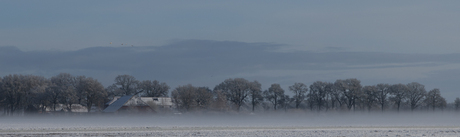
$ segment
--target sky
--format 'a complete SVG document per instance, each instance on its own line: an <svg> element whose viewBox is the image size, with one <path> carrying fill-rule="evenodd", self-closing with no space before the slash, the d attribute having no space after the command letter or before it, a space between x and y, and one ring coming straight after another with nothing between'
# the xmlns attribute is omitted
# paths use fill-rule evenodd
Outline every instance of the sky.
<svg viewBox="0 0 460 137"><path fill-rule="evenodd" d="M425 85L428 91L438 87L449 102L460 96L457 86L460 63L456 60L460 55L460 34L459 1L282 1L103 1L1 1L0 9L0 76L11 74L32 74L50 77L62 72L93 77L108 87L117 75L126 74L132 75L141 80L155 80L164 81L173 88L185 84L213 87L228 78L242 77L251 81L258 80L265 89L271 84L279 82L288 93L288 87L296 82L310 84L318 80L332 82L338 79L357 78L365 85L384 83L394 84L401 83L418 82Z"/></svg>

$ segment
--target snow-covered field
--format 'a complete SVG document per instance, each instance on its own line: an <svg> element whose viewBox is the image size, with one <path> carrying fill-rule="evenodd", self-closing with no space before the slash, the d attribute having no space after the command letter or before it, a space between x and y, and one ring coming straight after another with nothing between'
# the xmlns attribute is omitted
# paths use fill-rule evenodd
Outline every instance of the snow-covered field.
<svg viewBox="0 0 460 137"><path fill-rule="evenodd" d="M165 127L161 128L157 127L125 127L121 128L107 127L102 127L98 128L78 128L38 129L2 131L0 136L233 136L310 136L329 136L333 137L352 136L456 136L454 137L460 136L460 128L456 127L317 127L313 128L309 127Z"/></svg>
<svg viewBox="0 0 460 137"><path fill-rule="evenodd" d="M184 115L162 116L142 116L138 115L124 116L116 115L76 116L4 117L0 117L0 136L335 136L333 137L342 136L460 136L460 113L419 113L381 114L375 113L371 114L367 113L344 113L342 114L275 114L265 115L261 114L257 115L242 114L236 115Z"/></svg>

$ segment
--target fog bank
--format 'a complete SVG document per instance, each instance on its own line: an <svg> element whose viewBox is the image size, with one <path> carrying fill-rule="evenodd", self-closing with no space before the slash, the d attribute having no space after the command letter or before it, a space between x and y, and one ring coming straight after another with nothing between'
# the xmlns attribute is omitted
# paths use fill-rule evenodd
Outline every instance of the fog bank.
<svg viewBox="0 0 460 137"><path fill-rule="evenodd" d="M378 113L356 112L348 113L320 113L298 114L285 114L281 113L273 114L224 114L220 115L214 114L210 115L200 114L184 114L168 116L136 115L102 115L80 116L46 116L24 117L0 117L0 129L3 130L22 129L20 130L42 128L46 129L65 128L109 128L132 127L149 127L153 128L170 127L409 127L429 127L433 126L440 127L460 127L459 113L444 112L434 113Z"/></svg>

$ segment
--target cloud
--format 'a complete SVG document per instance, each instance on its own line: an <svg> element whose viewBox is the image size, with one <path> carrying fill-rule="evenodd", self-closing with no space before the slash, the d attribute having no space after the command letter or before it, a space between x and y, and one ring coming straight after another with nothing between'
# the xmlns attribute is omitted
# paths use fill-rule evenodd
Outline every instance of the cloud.
<svg viewBox="0 0 460 137"><path fill-rule="evenodd" d="M166 82L172 87L188 84L213 87L228 78L242 77L251 80L259 80L266 89L271 83L280 83L287 91L287 87L296 82L301 82L309 84L317 80L333 82L337 79L358 78L365 84L389 83L391 84L418 81L424 82L427 88L435 87L439 80L438 74L443 74L460 69L460 54L407 54L364 52L337 52L288 51L278 52L288 45L268 43L249 43L233 41L187 40L182 40L161 46L131 47L96 47L73 51L21 51L14 47L0 47L0 75L15 74L34 74L49 77L65 72L75 75L83 75L96 78L106 86L113 83L113 79L118 75L125 74L133 75L140 80L157 80ZM456 87L443 84L444 87L437 87L443 89L448 89L452 92ZM451 95L456 93L449 93Z"/></svg>

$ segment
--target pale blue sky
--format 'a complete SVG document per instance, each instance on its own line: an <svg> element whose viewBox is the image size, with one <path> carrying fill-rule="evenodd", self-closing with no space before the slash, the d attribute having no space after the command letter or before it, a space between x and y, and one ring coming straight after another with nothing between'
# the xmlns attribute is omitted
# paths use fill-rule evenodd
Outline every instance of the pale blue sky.
<svg viewBox="0 0 460 137"><path fill-rule="evenodd" d="M121 46L121 43L139 46L160 46L176 40L198 39L207 40L251 42L263 42L285 44L287 49L315 51L327 51L331 49L340 49L348 51L363 51L405 53L460 53L460 28L459 7L459 1L364 1L233 1L108 1L2 1L0 5L0 16L2 20L0 24L0 46L15 46L27 51L34 50L72 50L100 46Z"/></svg>

